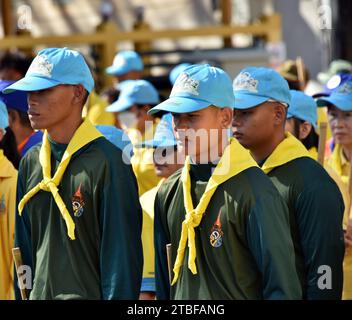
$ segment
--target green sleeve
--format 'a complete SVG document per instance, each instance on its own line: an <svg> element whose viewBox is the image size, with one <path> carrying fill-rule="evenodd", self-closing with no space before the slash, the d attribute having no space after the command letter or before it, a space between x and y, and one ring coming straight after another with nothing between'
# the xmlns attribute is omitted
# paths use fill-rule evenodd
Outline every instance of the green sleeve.
<svg viewBox="0 0 352 320"><path fill-rule="evenodd" d="M23 164L23 159L20 164L18 178L17 186L16 205L15 240L15 247L19 247L21 251L23 264L30 267L32 274L32 279L34 278L34 274L32 254L31 226L30 219L26 205L24 208L20 217L18 210L18 205L25 193L25 179L23 176L24 171ZM16 272L14 272L14 278L15 296L16 300L21 300L20 291L17 282L18 281ZM27 294L29 297L30 291L28 287Z"/></svg>
<svg viewBox="0 0 352 320"><path fill-rule="evenodd" d="M170 284L169 280L167 263L166 246L170 242L170 238L167 226L167 219L165 210L162 210L163 207L160 203L160 189L155 198L154 211L154 236L155 258L155 272L156 292L156 296L158 300L170 300Z"/></svg>
<svg viewBox="0 0 352 320"><path fill-rule="evenodd" d="M311 184L302 192L298 198L295 209L297 222L299 231L307 276L307 288L305 288L307 299L341 299L343 280L343 271L344 245L342 223L344 208L342 197L336 185L329 181L324 182L322 178L321 180ZM325 274L328 278L331 274L331 288L321 287L321 281L325 282ZM328 266L331 271L330 275L322 270L326 270L324 266ZM322 266L323 269L318 269Z"/></svg>
<svg viewBox="0 0 352 320"><path fill-rule="evenodd" d="M131 165L124 164L121 159L121 151L116 149L119 154L112 153L110 161L107 166L102 184L103 188L100 211L100 222L101 236L100 259L101 285L102 297L105 300L118 299L138 299L141 286L143 263L143 256L141 239L142 219L142 210L139 202L137 184Z"/></svg>
<svg viewBox="0 0 352 320"><path fill-rule="evenodd" d="M301 287L295 267L295 260L293 243L291 238L288 217L288 210L286 205L277 192L273 191L269 192L263 192L255 198L255 203L251 210L248 218L247 231L247 236L249 248L253 255L262 276L262 295L263 299L283 300L292 299L302 299Z"/></svg>

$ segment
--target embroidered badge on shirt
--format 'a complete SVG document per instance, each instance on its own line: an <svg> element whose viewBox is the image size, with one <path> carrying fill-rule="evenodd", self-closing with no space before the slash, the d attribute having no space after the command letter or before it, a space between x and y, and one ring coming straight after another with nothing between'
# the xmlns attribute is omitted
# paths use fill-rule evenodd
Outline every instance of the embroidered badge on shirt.
<svg viewBox="0 0 352 320"><path fill-rule="evenodd" d="M244 73L240 73L236 78L233 83L233 86L234 90L245 90L253 93L257 93L258 92L257 87L259 82L250 75L250 73L246 72L242 72Z"/></svg>
<svg viewBox="0 0 352 320"><path fill-rule="evenodd" d="M52 75L53 64L52 62L51 64L46 55L38 55L33 61L27 72L27 74L32 74L30 73L42 75L50 78Z"/></svg>
<svg viewBox="0 0 352 320"><path fill-rule="evenodd" d="M3 194L0 199L0 214L2 214L6 212L5 196L4 194Z"/></svg>
<svg viewBox="0 0 352 320"><path fill-rule="evenodd" d="M198 91L199 81L191 78L188 74L184 73L182 73L177 79L172 90L171 95L175 94L176 93L189 93L198 97L199 93Z"/></svg>
<svg viewBox="0 0 352 320"><path fill-rule="evenodd" d="M85 202L81 191L81 183L78 188L72 198L72 203L74 215L75 217L79 217L83 214Z"/></svg>
<svg viewBox="0 0 352 320"><path fill-rule="evenodd" d="M221 215L221 209L220 211L217 218L211 230L210 240L210 244L214 247L217 248L221 246L223 242L223 232L221 226L221 219L220 221Z"/></svg>

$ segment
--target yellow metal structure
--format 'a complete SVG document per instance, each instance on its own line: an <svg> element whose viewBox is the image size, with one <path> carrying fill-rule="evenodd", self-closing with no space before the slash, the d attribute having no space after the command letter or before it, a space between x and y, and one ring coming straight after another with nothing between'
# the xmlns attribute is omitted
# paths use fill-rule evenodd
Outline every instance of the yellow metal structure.
<svg viewBox="0 0 352 320"><path fill-rule="evenodd" d="M108 22L103 26L97 32L89 34L75 34L64 36L53 36L33 37L28 35L18 36L7 36L0 40L0 50L11 49L32 49L38 46L56 46L85 45L96 45L101 49L102 55L100 63L103 67L109 66L112 62L117 49L117 44L121 41L130 41L137 45L141 43L145 45L146 43L161 39L175 39L198 36L217 36L225 38L237 34L247 34L255 36L262 36L269 42L278 42L282 40L281 21L281 17L277 13L264 18L261 22L244 26L228 25L206 26L190 29L151 30L147 28L143 28L127 32L123 32L117 29L114 23ZM104 85L111 83L111 77L102 74Z"/></svg>

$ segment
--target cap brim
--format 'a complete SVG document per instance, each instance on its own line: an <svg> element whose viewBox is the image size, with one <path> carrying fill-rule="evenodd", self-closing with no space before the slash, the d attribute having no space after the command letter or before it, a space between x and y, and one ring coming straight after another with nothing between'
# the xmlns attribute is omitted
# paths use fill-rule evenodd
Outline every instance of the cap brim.
<svg viewBox="0 0 352 320"><path fill-rule="evenodd" d="M59 81L54 80L36 76L27 76L14 83L6 88L2 91L5 94L10 93L17 90L22 91L35 91L47 89L58 85L61 84Z"/></svg>
<svg viewBox="0 0 352 320"><path fill-rule="evenodd" d="M121 112L125 111L130 108L133 104L134 103L130 101L125 99L118 99L118 100L107 107L106 110L108 112Z"/></svg>
<svg viewBox="0 0 352 320"><path fill-rule="evenodd" d="M129 71L128 68L119 67L113 66L111 66L105 69L106 73L110 75L114 75L118 76L128 72Z"/></svg>
<svg viewBox="0 0 352 320"><path fill-rule="evenodd" d="M234 109L247 109L255 107L269 100L270 98L262 96L246 94L242 93L234 93L235 99Z"/></svg>
<svg viewBox="0 0 352 320"><path fill-rule="evenodd" d="M135 145L136 148L160 148L158 147L167 148L171 148L175 146L177 146L177 142L174 140L168 140L166 139L161 141L153 140L147 140L142 142Z"/></svg>
<svg viewBox="0 0 352 320"><path fill-rule="evenodd" d="M345 98L341 98L336 96L334 97L332 96L321 99L318 99L317 102L317 106L320 107L324 107L328 105L326 104L331 104L335 106L339 109L343 111L352 111L352 99L349 100Z"/></svg>
<svg viewBox="0 0 352 320"><path fill-rule="evenodd" d="M331 94L328 93L322 92L314 94L313 93L312 98L315 99L323 97L327 97Z"/></svg>
<svg viewBox="0 0 352 320"><path fill-rule="evenodd" d="M204 109L211 105L212 104L204 100L186 98L184 97L172 97L159 104L147 112L152 115L160 111L162 111L174 113L189 113Z"/></svg>

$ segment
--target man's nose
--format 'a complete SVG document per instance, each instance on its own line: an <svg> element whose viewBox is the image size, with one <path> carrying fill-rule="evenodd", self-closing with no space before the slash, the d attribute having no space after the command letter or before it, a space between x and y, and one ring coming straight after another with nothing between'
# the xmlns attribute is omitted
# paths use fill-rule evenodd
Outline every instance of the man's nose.
<svg viewBox="0 0 352 320"><path fill-rule="evenodd" d="M233 117L232 124L233 127L238 126L240 126L240 118L238 114L234 113Z"/></svg>
<svg viewBox="0 0 352 320"><path fill-rule="evenodd" d="M189 124L187 120L183 117L177 117L179 118L174 118L174 127L176 131L179 130L187 130L189 128Z"/></svg>
<svg viewBox="0 0 352 320"><path fill-rule="evenodd" d="M30 101L32 103L36 102L38 95L38 91L30 91L32 92L28 92L27 95L27 101L29 105Z"/></svg>

